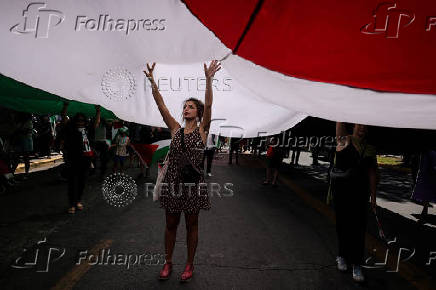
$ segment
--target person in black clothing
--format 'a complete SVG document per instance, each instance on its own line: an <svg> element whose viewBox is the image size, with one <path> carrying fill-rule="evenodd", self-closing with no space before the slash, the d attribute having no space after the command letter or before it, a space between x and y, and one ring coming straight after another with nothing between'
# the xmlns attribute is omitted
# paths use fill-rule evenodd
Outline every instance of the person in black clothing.
<svg viewBox="0 0 436 290"><path fill-rule="evenodd" d="M50 157L51 151L51 144L53 140L52 126L51 125L50 120L48 115L43 115L40 119L39 125L37 129L38 133L38 147L40 156L43 157L45 156Z"/></svg>
<svg viewBox="0 0 436 290"><path fill-rule="evenodd" d="M272 186L277 188L277 181L280 168L285 154L285 150L281 144L279 144L279 135L276 135L268 139L267 161L266 176L265 181L264 179L263 185L267 185L271 182Z"/></svg>
<svg viewBox="0 0 436 290"><path fill-rule="evenodd" d="M232 164L233 151L234 153L235 151L236 164L238 164L238 158L240 147L240 139L238 138L232 138L230 139L229 154L229 160L228 164Z"/></svg>
<svg viewBox="0 0 436 290"><path fill-rule="evenodd" d="M338 242L338 255L336 259L338 271L347 271L347 262L351 263L353 267L353 279L358 282L363 282L364 278L361 267L364 256L367 209L369 196L371 196L371 204L374 211L376 208L377 160L375 147L368 143L367 134L367 128L365 125L355 124L352 135L347 135L346 129L343 123L338 122L336 126L336 133L338 144L336 148L336 152L334 169L349 173L344 176L335 176L334 172L331 173L331 183L336 215L336 227Z"/></svg>
<svg viewBox="0 0 436 290"><path fill-rule="evenodd" d="M66 119L66 112L68 107L68 103L65 103L61 114L62 118L63 126L61 146L63 149L64 157L67 167L68 190L69 202L70 206L68 212L74 214L76 209L83 210L82 197L91 164L91 159L94 154L91 148L90 140L88 136L93 135L92 132L98 125L100 118L100 106L96 106L96 116L95 121L92 127L86 129L86 116L82 113L76 113L72 119L68 121Z"/></svg>
<svg viewBox="0 0 436 290"><path fill-rule="evenodd" d="M212 163L216 148L215 139L216 139L216 135L214 134L209 134L206 142L206 146L204 151L203 160L203 166L204 168L204 163L206 159L206 174L210 177L212 176L211 171Z"/></svg>

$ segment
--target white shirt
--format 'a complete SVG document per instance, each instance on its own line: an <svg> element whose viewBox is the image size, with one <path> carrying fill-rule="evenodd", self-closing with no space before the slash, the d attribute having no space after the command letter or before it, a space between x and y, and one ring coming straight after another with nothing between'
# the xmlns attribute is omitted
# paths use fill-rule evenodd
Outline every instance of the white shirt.
<svg viewBox="0 0 436 290"><path fill-rule="evenodd" d="M212 134L208 134L208 136L206 142L206 147L207 149L211 149L217 146L215 146L216 137L218 136L215 136L215 140L213 139Z"/></svg>

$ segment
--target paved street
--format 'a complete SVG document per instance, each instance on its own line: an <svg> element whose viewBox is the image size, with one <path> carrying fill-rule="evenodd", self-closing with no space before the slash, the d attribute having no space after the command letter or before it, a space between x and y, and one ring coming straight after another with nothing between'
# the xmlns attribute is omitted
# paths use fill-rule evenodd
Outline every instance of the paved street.
<svg viewBox="0 0 436 290"><path fill-rule="evenodd" d="M137 180L138 195L132 204L125 207L115 208L102 199L101 184L92 175L86 192L85 201L86 209L71 217L65 213L67 202L66 183L58 178L58 167L32 173L29 180L21 182L14 190L0 197L1 214L0 219L1 249L1 289L171 289L182 287L193 289L377 289L425 289L435 285L433 265L422 272L420 262L402 264L399 272L386 272L387 269L366 269L368 284L358 286L352 281L351 273L340 274L335 268L336 242L335 229L330 210L322 200L326 185L300 170L287 167L283 169L278 188L260 185L264 175L263 161L247 156L241 157L240 164L227 165L226 155L220 155L214 163L213 175L208 181L220 184L231 183L232 196L225 192L219 197L216 193L211 197L212 210L200 213L199 243L195 260L194 279L187 285L180 285L178 280L186 260L185 231L183 217L179 228L174 257L175 269L170 280L162 282L156 279L161 266L160 258L163 254L164 211L144 191L144 184L153 180L156 174L154 169L150 180L143 179ZM411 235L420 240L434 241L434 229L427 227L421 228L403 221L402 217L383 212L387 232L407 242L401 228L415 229ZM118 265L105 264L102 259L96 261L94 257L107 252L121 256ZM375 247L379 245L375 237L373 223L369 223L368 237ZM142 254L146 257L155 257L150 261L134 265L135 258ZM22 270L13 266L30 265L38 248L39 252L38 261ZM428 247L428 243L416 244L417 240L409 239L406 244L422 248ZM97 265L91 265L83 261L84 251L95 256L89 260ZM129 169L128 174L134 177L139 173L137 169ZM123 257L129 257L131 264L126 263ZM37 243L45 238L47 242ZM421 258L426 256L421 252Z"/></svg>

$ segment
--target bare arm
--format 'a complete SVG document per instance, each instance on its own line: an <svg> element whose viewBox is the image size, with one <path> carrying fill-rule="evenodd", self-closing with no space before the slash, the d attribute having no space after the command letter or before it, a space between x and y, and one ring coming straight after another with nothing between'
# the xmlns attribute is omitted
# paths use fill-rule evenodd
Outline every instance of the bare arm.
<svg viewBox="0 0 436 290"><path fill-rule="evenodd" d="M348 135L346 129L345 124L341 122L336 122L336 137L338 138L343 136L347 136Z"/></svg>
<svg viewBox="0 0 436 290"><path fill-rule="evenodd" d="M208 68L204 63L204 68L206 80L205 102L203 116L200 126L199 131L204 143L206 143L206 141L211 121L211 116L213 97L213 93L212 84L215 73L221 69L220 65L217 60L213 60Z"/></svg>
<svg viewBox="0 0 436 290"><path fill-rule="evenodd" d="M154 80L153 71L155 67L155 63L154 63L150 67L148 63L147 65L147 70L149 71L144 71L152 86L152 94L156 103L165 123L170 130L171 131L171 135L173 136L178 128L180 128L180 124L176 121L170 113L164 102L163 98L158 89L158 87Z"/></svg>
<svg viewBox="0 0 436 290"><path fill-rule="evenodd" d="M336 149L337 151L341 151L343 149L349 144L350 140L347 135L348 135L346 129L345 124L341 122L336 122L336 137L337 145Z"/></svg>
<svg viewBox="0 0 436 290"><path fill-rule="evenodd" d="M206 80L205 103L204 108L203 118L200 127L203 131L204 132L208 132L210 127L211 118L211 114L213 98L213 93L212 84L215 73L221 69L220 65L217 60L213 60L210 65L209 68L204 63L204 68L206 79Z"/></svg>

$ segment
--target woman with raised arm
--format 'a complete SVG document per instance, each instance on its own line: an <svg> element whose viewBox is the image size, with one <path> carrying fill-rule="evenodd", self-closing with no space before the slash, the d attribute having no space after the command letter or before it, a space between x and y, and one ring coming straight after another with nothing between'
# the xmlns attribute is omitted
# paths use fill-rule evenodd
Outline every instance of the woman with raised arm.
<svg viewBox="0 0 436 290"><path fill-rule="evenodd" d="M204 63L204 69L206 81L205 104L195 98L190 98L184 101L183 112L184 128L173 118L165 104L156 84L153 74L155 63L151 66L147 64L147 71L143 71L151 82L153 96L165 123L171 131L172 140L168 157L168 168L162 183L162 190L159 198L161 207L165 209L166 213L165 246L166 262L160 273L159 279L168 279L172 269L172 259L178 225L181 217L181 212L184 212L187 234L187 262L181 277L182 282L189 281L193 275L193 263L198 241L198 218L200 209L209 210L211 207L207 189L202 172L203 151L205 147L210 124L213 93L212 88L212 81L216 72L220 70L220 64L214 59L208 68Z"/></svg>
<svg viewBox="0 0 436 290"><path fill-rule="evenodd" d="M353 135L348 135L345 124L338 122L336 126L337 145L336 149L334 169L336 169L336 175L332 170L330 175L336 215L336 229L338 241L338 255L336 259L338 271L347 271L347 263L352 264L352 271L353 279L357 282L364 282L364 277L361 266L363 263L366 226L367 208L369 196L371 196L371 204L374 211L376 207L376 178L377 163L375 147L368 143L367 132L367 126L359 124L354 124Z"/></svg>
<svg viewBox="0 0 436 290"><path fill-rule="evenodd" d="M84 206L82 202L82 197L84 192L91 163L91 159L94 155L88 136L99 125L101 112L100 112L100 105L95 105L96 117L94 124L91 126L88 125L86 116L82 113L78 112L71 120L67 120L67 111L69 102L65 102L61 114L63 127L62 131L61 144L64 154L64 159L68 169L68 193L70 205L67 213L74 214L76 210L83 210Z"/></svg>

